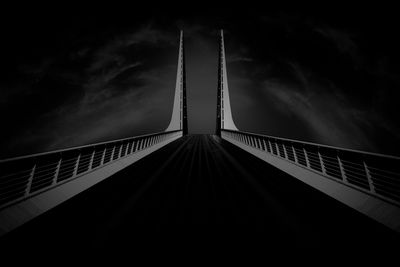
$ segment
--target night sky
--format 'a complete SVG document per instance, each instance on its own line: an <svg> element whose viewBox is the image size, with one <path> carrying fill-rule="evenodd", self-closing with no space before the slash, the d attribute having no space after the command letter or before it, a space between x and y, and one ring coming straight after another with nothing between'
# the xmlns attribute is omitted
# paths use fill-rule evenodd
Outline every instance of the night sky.
<svg viewBox="0 0 400 267"><path fill-rule="evenodd" d="M386 6L375 7L324 6L318 9L276 9L257 6L222 7L217 5L206 7L188 4L184 10L161 6L154 10L150 5L111 6L97 7L58 3L52 6L3 7L0 19L1 40L0 73L1 158L162 131L167 127L172 110L178 52L179 29L184 29L185 39L189 133L215 133L218 45L218 29L224 28L230 94L234 120L240 130L308 141L343 147L397 155L400 142L400 123L397 115L400 83L398 24L394 7Z"/></svg>

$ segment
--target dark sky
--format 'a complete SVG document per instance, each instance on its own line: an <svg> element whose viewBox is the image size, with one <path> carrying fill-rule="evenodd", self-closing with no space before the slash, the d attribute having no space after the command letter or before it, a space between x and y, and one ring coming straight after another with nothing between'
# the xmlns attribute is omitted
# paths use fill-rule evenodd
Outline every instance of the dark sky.
<svg viewBox="0 0 400 267"><path fill-rule="evenodd" d="M399 120L397 115L400 83L398 24L394 7L386 6L323 6L319 8L277 9L249 5L200 7L187 5L185 10L168 6L158 6L156 11L150 5L110 6L99 7L57 3L53 6L42 5L4 7L0 18L1 40L0 74L1 158L18 155L161 131L167 127L171 115L177 62L179 29L184 29L185 36L189 133L213 133L215 128L218 46L218 29L224 28L229 81L234 121L241 130L344 147L397 155L400 142Z"/></svg>

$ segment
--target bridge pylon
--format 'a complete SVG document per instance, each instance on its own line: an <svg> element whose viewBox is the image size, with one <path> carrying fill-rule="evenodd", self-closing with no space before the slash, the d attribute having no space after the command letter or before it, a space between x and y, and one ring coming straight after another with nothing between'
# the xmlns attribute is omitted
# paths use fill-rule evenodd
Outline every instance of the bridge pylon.
<svg viewBox="0 0 400 267"><path fill-rule="evenodd" d="M228 83L226 62L223 31L221 28L220 32L219 49L218 72L217 102L217 112L216 131L216 135L221 136L221 129L238 130L234 122L232 117L229 93Z"/></svg>
<svg viewBox="0 0 400 267"><path fill-rule="evenodd" d="M186 81L185 62L184 47L183 32L181 29L180 34L179 50L177 71L175 92L173 108L170 124L165 131L182 130L182 135L187 135L188 131L187 114L186 88Z"/></svg>

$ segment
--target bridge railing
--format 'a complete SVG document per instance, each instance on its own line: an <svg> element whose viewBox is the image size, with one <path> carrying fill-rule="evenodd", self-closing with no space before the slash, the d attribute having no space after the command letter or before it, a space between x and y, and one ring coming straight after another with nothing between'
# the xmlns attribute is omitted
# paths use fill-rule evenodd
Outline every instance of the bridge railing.
<svg viewBox="0 0 400 267"><path fill-rule="evenodd" d="M222 137L227 137L249 146L307 169L328 178L355 188L362 191L399 206L400 204L400 158L392 156L341 148L313 143L245 132L226 130L222 130Z"/></svg>
<svg viewBox="0 0 400 267"><path fill-rule="evenodd" d="M54 151L1 160L0 161L0 210L14 203L30 197L69 181L84 175L92 171L103 167L163 141L173 138L181 131L170 131L115 140Z"/></svg>

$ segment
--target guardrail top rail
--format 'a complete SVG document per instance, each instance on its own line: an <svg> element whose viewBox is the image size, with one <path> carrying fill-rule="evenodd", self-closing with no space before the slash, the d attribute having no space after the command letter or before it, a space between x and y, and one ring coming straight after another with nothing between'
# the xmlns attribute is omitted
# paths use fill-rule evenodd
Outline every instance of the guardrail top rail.
<svg viewBox="0 0 400 267"><path fill-rule="evenodd" d="M269 153L274 156L282 158L292 163L308 169L326 177L348 185L400 206L400 157L393 156L361 151L301 141L239 131L223 130L223 132L233 139Z"/></svg>
<svg viewBox="0 0 400 267"><path fill-rule="evenodd" d="M120 139L81 146L23 156L0 160L0 210L14 203L42 192L60 184L83 175L91 171L102 167L113 162L158 143L173 137L177 133L182 131L176 131L163 132Z"/></svg>

